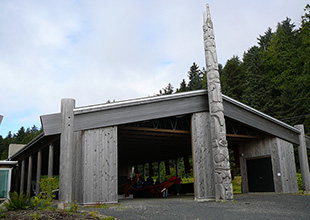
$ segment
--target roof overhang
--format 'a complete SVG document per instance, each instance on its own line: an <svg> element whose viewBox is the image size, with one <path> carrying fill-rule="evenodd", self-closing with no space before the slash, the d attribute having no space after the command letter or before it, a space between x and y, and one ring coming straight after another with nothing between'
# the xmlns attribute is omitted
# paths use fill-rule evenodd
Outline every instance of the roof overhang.
<svg viewBox="0 0 310 220"><path fill-rule="evenodd" d="M208 95L207 90L198 90L194 91L174 94L136 99L112 103L78 107L74 109L75 120L74 123L74 131L78 131L103 127L112 126L141 121L187 114L208 111ZM300 131L297 129L274 118L252 108L227 96L223 95L224 112L225 116L266 133L280 138L294 144L299 144L299 139ZM46 115L41 116L41 122L45 135L53 135L61 133L61 113ZM308 139L310 144L310 139Z"/></svg>

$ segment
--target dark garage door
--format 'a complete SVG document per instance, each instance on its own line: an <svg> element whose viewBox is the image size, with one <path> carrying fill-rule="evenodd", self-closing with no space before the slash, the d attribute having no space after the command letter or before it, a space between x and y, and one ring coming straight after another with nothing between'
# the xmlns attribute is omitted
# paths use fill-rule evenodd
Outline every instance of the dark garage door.
<svg viewBox="0 0 310 220"><path fill-rule="evenodd" d="M265 158L253 159L249 159L246 161L247 169L249 192L274 192L274 185L272 168L271 157L267 157Z"/></svg>

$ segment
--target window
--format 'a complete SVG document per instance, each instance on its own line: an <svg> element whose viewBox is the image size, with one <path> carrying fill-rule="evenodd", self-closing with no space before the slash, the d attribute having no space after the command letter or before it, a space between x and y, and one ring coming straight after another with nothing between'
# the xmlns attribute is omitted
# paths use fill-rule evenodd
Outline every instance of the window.
<svg viewBox="0 0 310 220"><path fill-rule="evenodd" d="M9 197L8 193L10 189L10 183L11 173L11 169L0 169L0 199L5 199Z"/></svg>

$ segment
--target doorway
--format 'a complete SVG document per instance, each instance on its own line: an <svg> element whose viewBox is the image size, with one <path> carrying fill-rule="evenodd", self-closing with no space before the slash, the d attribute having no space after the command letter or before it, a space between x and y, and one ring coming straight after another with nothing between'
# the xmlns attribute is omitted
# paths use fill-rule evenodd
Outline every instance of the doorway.
<svg viewBox="0 0 310 220"><path fill-rule="evenodd" d="M247 170L248 182L249 192L274 192L274 182L273 177L272 166L271 157L264 157L266 158L251 159L247 159L246 162Z"/></svg>

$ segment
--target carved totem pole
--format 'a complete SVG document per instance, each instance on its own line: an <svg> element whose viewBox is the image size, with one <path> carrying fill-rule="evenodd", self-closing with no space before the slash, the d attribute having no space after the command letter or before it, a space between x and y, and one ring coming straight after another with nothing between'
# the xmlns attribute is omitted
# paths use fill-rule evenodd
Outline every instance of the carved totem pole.
<svg viewBox="0 0 310 220"><path fill-rule="evenodd" d="M228 145L226 138L226 130L222 97L220 80L219 76L217 56L215 42L215 38L213 29L213 25L210 14L209 5L207 5L207 15L204 14L204 21L203 25L204 37L204 41L206 64L208 89L209 105L209 109L211 120L211 129L212 149L214 164L215 193L216 201L225 200L229 200L233 199L233 194L231 180Z"/></svg>
<svg viewBox="0 0 310 220"><path fill-rule="evenodd" d="M4 116L0 115L0 126L3 118L3 117Z"/></svg>

